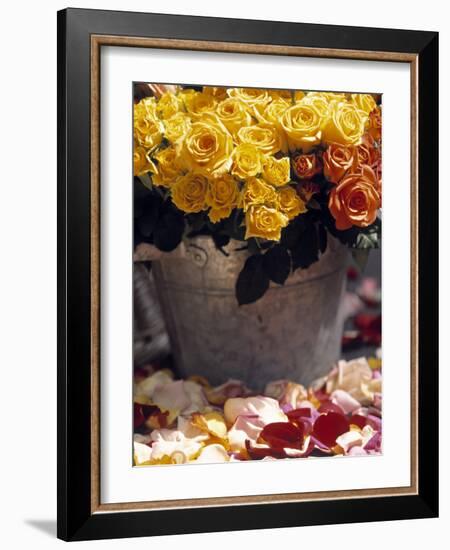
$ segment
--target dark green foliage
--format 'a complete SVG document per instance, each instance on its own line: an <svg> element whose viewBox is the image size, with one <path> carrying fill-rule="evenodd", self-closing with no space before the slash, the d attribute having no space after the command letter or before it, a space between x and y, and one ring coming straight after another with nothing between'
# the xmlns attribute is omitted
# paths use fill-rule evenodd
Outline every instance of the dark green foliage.
<svg viewBox="0 0 450 550"><path fill-rule="evenodd" d="M275 283L282 285L284 284L291 271L291 259L287 248L281 245L275 245L266 252L263 256L263 264L264 270L268 277Z"/></svg>
<svg viewBox="0 0 450 550"><path fill-rule="evenodd" d="M239 305L249 304L257 300L262 297L269 287L270 280L263 267L263 255L255 255L249 257L246 261L238 277L236 284L236 295Z"/></svg>

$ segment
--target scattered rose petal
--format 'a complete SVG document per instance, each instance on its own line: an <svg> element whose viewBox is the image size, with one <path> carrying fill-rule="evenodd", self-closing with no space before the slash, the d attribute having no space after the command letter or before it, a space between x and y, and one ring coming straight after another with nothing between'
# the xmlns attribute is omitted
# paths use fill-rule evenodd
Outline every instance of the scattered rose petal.
<svg viewBox="0 0 450 550"><path fill-rule="evenodd" d="M358 314L364 309L364 303L356 293L351 292L347 291L344 295L342 301L341 308L341 314L345 320Z"/></svg>
<svg viewBox="0 0 450 550"><path fill-rule="evenodd" d="M318 412L321 414L331 412L335 412L341 414L346 414L340 405L330 400L321 403L320 408L319 406Z"/></svg>
<svg viewBox="0 0 450 550"><path fill-rule="evenodd" d="M281 406L285 405L289 405L293 408L297 407L299 402L307 398L307 391L303 385L295 383L283 379L268 383L265 389L264 394L277 400Z"/></svg>
<svg viewBox="0 0 450 550"><path fill-rule="evenodd" d="M280 408L279 404L274 398L259 396L243 398L232 398L227 400L224 407L225 420L229 424L233 424L238 416L256 416L260 418L264 425L273 422L280 422L287 421L287 417Z"/></svg>
<svg viewBox="0 0 450 550"><path fill-rule="evenodd" d="M360 275L359 271L353 266L350 266L347 270L347 278L352 281L354 281L358 279Z"/></svg>
<svg viewBox="0 0 450 550"><path fill-rule="evenodd" d="M331 402L339 406L340 410L345 414L352 413L360 407L360 402L353 397L348 392L341 389L335 389L330 396ZM320 408L318 412L322 412Z"/></svg>
<svg viewBox="0 0 450 550"><path fill-rule="evenodd" d="M350 425L348 420L344 415L333 412L320 415L314 423L313 434L317 440L327 447L330 448L336 445L336 438L342 434L349 430Z"/></svg>
<svg viewBox="0 0 450 550"><path fill-rule="evenodd" d="M216 405L223 405L228 398L243 397L250 395L251 393L244 383L238 380L230 379L223 384L216 387L205 387L205 393L207 398L210 403Z"/></svg>
<svg viewBox="0 0 450 550"><path fill-rule="evenodd" d="M228 380L225 384L212 388L206 378L193 376L186 380L174 380L171 372L161 368L148 376L142 369L135 372L134 433L134 465L139 466L157 464L208 463L233 462L249 460L271 460L335 455L361 456L381 453L381 392L382 388L381 355L379 351L377 357L338 361L328 375L316 380L308 389L299 384L283 379L266 384L265 395L255 395L239 380Z"/></svg>
<svg viewBox="0 0 450 550"><path fill-rule="evenodd" d="M381 302L381 289L379 288L377 280L374 278L369 277L365 277L362 281L360 286L358 287L357 292L359 296L364 302L368 307L378 307Z"/></svg>
<svg viewBox="0 0 450 550"><path fill-rule="evenodd" d="M141 395L146 397L152 399L153 395L156 390L169 383L173 382L173 376L166 369L160 370L138 383L135 388L134 393L136 397Z"/></svg>
<svg viewBox="0 0 450 550"><path fill-rule="evenodd" d="M356 328L360 330L360 334L363 342L368 345L380 346L381 340L381 314L365 314L361 313L361 314L356 315L353 321Z"/></svg>
<svg viewBox="0 0 450 550"><path fill-rule="evenodd" d="M249 440L245 440L245 446L248 454L252 460L260 460L267 457L270 457L278 459L286 458L286 455L283 449L272 449L269 445L253 443Z"/></svg>
<svg viewBox="0 0 450 550"><path fill-rule="evenodd" d="M263 429L264 425L260 418L256 416L239 416L231 428L228 433L228 440L231 451L241 451L245 449L245 441L249 440L255 443L258 438L260 433Z"/></svg>
<svg viewBox="0 0 450 550"><path fill-rule="evenodd" d="M344 433L336 438L336 444L340 446L343 450L346 455L350 449L355 446L361 447L363 443L363 437L360 431L351 430Z"/></svg>
<svg viewBox="0 0 450 550"><path fill-rule="evenodd" d="M134 465L138 466L150 464L151 459L152 449L148 445L134 441Z"/></svg>
<svg viewBox="0 0 450 550"><path fill-rule="evenodd" d="M326 384L326 391L330 394L337 389L341 389L346 391L354 398L363 404L372 401L373 395L368 390L368 385L372 378L372 371L366 359L362 357L350 361L340 360L337 366L337 370L335 374L331 374Z"/></svg>
<svg viewBox="0 0 450 550"><path fill-rule="evenodd" d="M194 413L192 416L192 424L197 427L201 430L206 432L220 439L225 439L227 436L227 427L223 415L216 411L203 414L199 413Z"/></svg>
<svg viewBox="0 0 450 550"><path fill-rule="evenodd" d="M151 434L152 441L151 456L151 461L159 461L167 459L174 463L184 463L193 458L198 454L204 444L196 438L186 438L182 432L177 430L162 429L160 430L154 430Z"/></svg>
<svg viewBox="0 0 450 550"><path fill-rule="evenodd" d="M375 452L377 453L381 452L381 443L382 441L381 436L381 432L375 432L374 434L367 442L364 446L364 449L368 452Z"/></svg>
<svg viewBox="0 0 450 550"><path fill-rule="evenodd" d="M283 448L301 449L304 441L304 430L302 424L297 424L295 425L288 422L277 422L266 425L261 432L259 438L268 444L272 448L278 449Z"/></svg>
<svg viewBox="0 0 450 550"><path fill-rule="evenodd" d="M134 442L140 443L146 445L150 445L151 443L151 438L150 434L145 434L135 433L133 437Z"/></svg>
<svg viewBox="0 0 450 550"><path fill-rule="evenodd" d="M351 448L350 448L348 453L348 456L363 456L368 454L364 448L360 446L355 446Z"/></svg>
<svg viewBox="0 0 450 550"><path fill-rule="evenodd" d="M350 418L349 423L350 421L350 425L353 425L358 426L362 430L367 423L367 421L368 421L366 416L359 414L353 414Z"/></svg>
<svg viewBox="0 0 450 550"><path fill-rule="evenodd" d="M222 445L218 444L212 444L206 446L202 448L195 462L200 463L214 463L229 462L230 458L226 450Z"/></svg>

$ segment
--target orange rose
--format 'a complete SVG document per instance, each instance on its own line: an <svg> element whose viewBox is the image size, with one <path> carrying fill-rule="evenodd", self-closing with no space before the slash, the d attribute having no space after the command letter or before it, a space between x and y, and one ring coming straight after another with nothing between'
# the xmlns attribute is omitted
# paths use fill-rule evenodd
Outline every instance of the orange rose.
<svg viewBox="0 0 450 550"><path fill-rule="evenodd" d="M376 147L375 142L373 138L370 134L365 134L360 145L356 146L356 161L359 166L366 164L372 166L378 162L380 158L380 150Z"/></svg>
<svg viewBox="0 0 450 550"><path fill-rule="evenodd" d="M375 173L371 167L366 165L361 167L358 173L352 173L345 176L342 179L331 191L329 199L329 209L335 220L336 229L341 230L349 229L354 225L360 227L366 227L374 223L377 215L377 210L381 205L381 201L378 189L379 184Z"/></svg>
<svg viewBox="0 0 450 550"><path fill-rule="evenodd" d="M338 183L346 173L350 171L355 166L355 162L357 158L355 146L345 146L332 143L323 154L323 167L325 177L330 181L334 183Z"/></svg>
<svg viewBox="0 0 450 550"><path fill-rule="evenodd" d="M369 115L368 124L368 132L375 140L380 141L381 139L381 132L382 124L381 113L381 109L378 107L372 111Z"/></svg>
<svg viewBox="0 0 450 550"><path fill-rule="evenodd" d="M321 171L321 162L318 156L314 154L299 154L293 158L292 163L294 171L296 175L299 179L311 179L315 175Z"/></svg>

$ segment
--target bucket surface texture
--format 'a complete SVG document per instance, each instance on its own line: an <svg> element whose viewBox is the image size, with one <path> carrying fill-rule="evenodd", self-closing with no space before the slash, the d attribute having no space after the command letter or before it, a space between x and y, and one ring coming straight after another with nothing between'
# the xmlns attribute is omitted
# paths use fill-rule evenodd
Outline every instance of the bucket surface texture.
<svg viewBox="0 0 450 550"><path fill-rule="evenodd" d="M253 304L239 306L235 296L235 286L238 275L247 257L246 251L233 251L243 244L232 241L227 247L228 257L217 250L211 238L200 236L182 244L172 253L154 263L153 271L157 292L166 322L178 371L181 376L202 375L212 384L220 384L231 378L242 380L252 389L262 390L267 382L285 378L306 385L328 372L332 364L339 358L344 321L340 306L345 287L345 276L348 259L348 249L329 236L327 250L320 260L304 271L299 269L288 278L284 286L273 284L262 298Z"/></svg>

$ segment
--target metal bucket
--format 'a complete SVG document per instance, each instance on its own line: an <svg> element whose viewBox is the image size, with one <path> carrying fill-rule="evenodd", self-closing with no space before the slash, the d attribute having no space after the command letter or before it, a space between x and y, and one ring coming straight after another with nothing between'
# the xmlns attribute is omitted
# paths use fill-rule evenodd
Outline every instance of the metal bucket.
<svg viewBox="0 0 450 550"><path fill-rule="evenodd" d="M153 263L153 272L177 367L181 376L203 375L213 384L221 384L229 378L244 380L249 387L261 390L268 381L286 378L306 385L328 372L331 366L339 357L344 322L340 305L345 286L345 276L348 259L348 250L330 237L327 250L320 260L306 270L298 270L281 286L272 284L266 294L257 302L249 305L239 306L235 297L235 283L247 256L246 251L232 251L242 243L231 243L227 248L231 255L227 257L217 250L210 237L198 237L185 244L181 244L176 251Z"/></svg>

